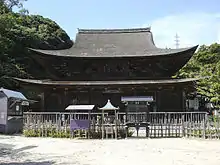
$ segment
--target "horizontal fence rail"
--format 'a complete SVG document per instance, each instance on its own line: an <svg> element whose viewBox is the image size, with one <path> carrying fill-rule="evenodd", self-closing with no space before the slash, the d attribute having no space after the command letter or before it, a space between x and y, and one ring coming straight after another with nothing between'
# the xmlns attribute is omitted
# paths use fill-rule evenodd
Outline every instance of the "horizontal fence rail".
<svg viewBox="0 0 220 165"><path fill-rule="evenodd" d="M106 132L110 132L114 130L116 125L118 130L122 129L126 129L128 127L135 127L133 130L146 133L147 134L143 136L154 138L173 137L189 137L212 138L220 138L220 118L216 117L210 117L204 112L165 112L133 113L132 112L126 113L117 113L117 118L113 115L108 115L108 113L104 113L104 123L101 122L102 113L79 113L45 112L25 112L23 116L24 122L24 130L32 129L36 130L37 129L39 130L51 127L57 130L66 130L70 129L70 120L73 119L85 120L90 120L92 129L98 132L101 128L101 124L105 125L106 129ZM147 125L143 123L148 123Z"/></svg>

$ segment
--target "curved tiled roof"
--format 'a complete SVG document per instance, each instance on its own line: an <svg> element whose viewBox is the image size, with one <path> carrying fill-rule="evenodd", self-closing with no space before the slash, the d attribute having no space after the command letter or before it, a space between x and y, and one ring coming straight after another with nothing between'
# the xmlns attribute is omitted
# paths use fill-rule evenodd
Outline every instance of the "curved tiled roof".
<svg viewBox="0 0 220 165"><path fill-rule="evenodd" d="M152 33L149 28L135 28L131 29L78 29L78 34L77 32L75 43L70 49L58 50L44 50L28 48L31 50L40 53L48 55L62 56L67 57L123 57L144 56L151 56L166 55L177 54L186 51L191 51L189 50L195 51L198 46L188 47L190 48L172 49L165 49L157 48L154 43Z"/></svg>
<svg viewBox="0 0 220 165"><path fill-rule="evenodd" d="M150 30L150 27L146 27L148 28L139 28L123 29L78 29L78 33L81 34L102 34L107 33L105 34L114 33L133 33L146 32L150 32L151 28Z"/></svg>

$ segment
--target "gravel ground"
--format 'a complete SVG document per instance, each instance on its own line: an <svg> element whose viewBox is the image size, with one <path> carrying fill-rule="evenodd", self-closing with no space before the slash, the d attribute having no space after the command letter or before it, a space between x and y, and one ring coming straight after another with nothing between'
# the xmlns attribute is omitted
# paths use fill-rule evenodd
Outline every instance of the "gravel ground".
<svg viewBox="0 0 220 165"><path fill-rule="evenodd" d="M20 136L6 136L0 135L0 165L50 165L54 164L67 165L124 165L148 165L146 164L155 165L220 165L220 141L210 140L186 139L139 139L117 140L81 140L63 139L41 138L27 138Z"/></svg>

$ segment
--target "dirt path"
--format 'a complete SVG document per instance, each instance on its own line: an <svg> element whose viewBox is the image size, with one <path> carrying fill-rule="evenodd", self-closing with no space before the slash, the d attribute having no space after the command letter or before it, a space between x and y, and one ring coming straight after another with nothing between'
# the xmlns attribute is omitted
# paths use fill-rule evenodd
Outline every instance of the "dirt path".
<svg viewBox="0 0 220 165"><path fill-rule="evenodd" d="M123 165L148 165L146 164L155 165L220 165L220 141L197 140L181 139L149 139L113 140L80 140L62 139L40 138L28 138L17 136L0 136L0 165L49 165L53 164L72 165Z"/></svg>

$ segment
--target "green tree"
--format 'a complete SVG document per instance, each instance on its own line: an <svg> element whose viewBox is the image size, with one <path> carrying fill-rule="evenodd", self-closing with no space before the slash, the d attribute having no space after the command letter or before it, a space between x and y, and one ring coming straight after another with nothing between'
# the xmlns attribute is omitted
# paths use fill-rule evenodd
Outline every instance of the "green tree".
<svg viewBox="0 0 220 165"><path fill-rule="evenodd" d="M13 7L23 8L23 2L28 1L26 0L0 0L0 3L5 5L8 9L8 10L12 11Z"/></svg>
<svg viewBox="0 0 220 165"><path fill-rule="evenodd" d="M71 47L73 43L72 42L66 32L59 27L55 22L47 18L37 15L27 15L23 13L14 13L12 10L13 6L22 7L21 2L23 1L14 0L10 0L6 1L0 0L0 38L0 80L1 86L8 88L16 88L16 84L8 77L19 77L23 78L34 77L44 77L44 72L40 66L31 58L31 55L27 48L28 47L44 49L62 49Z"/></svg>
<svg viewBox="0 0 220 165"><path fill-rule="evenodd" d="M220 44L215 43L209 46L202 45L199 49L187 64L178 72L176 76L184 78L189 77L203 77L205 78L198 82L198 84L197 89L199 93L205 96L210 99L210 101L214 103L218 107L220 103Z"/></svg>

